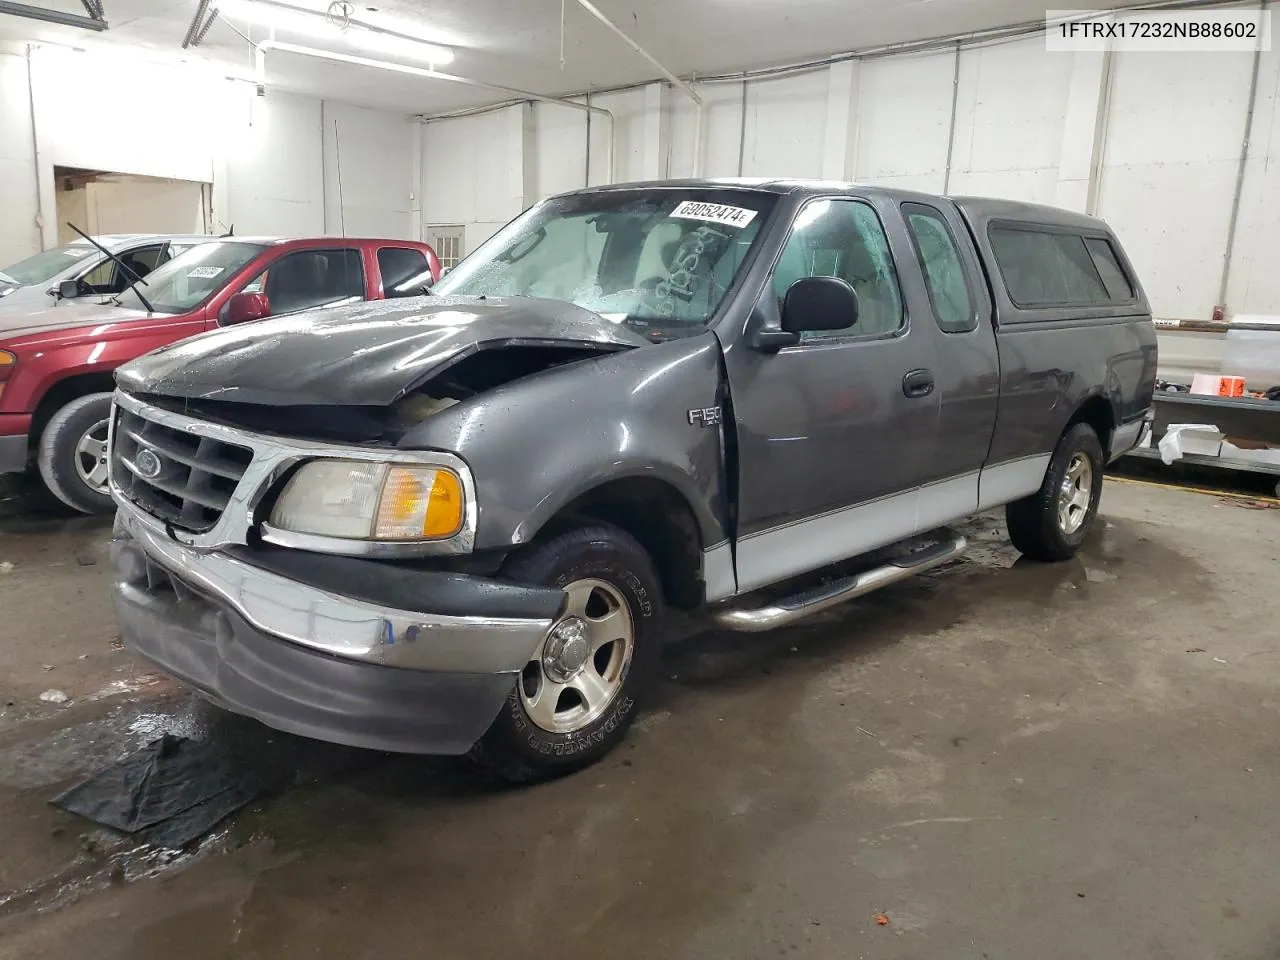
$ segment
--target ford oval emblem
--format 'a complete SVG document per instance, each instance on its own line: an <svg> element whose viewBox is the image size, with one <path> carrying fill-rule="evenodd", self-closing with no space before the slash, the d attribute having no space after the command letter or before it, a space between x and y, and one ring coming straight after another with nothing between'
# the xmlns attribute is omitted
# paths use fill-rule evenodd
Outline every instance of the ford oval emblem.
<svg viewBox="0 0 1280 960"><path fill-rule="evenodd" d="M140 476L148 480L152 480L158 477L162 471L163 465L158 455L150 449L142 448L136 455L134 464Z"/></svg>

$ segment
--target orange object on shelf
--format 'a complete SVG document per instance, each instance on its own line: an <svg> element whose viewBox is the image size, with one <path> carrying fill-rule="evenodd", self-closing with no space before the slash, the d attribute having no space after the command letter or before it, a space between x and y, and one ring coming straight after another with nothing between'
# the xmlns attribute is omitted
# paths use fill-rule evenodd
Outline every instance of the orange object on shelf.
<svg viewBox="0 0 1280 960"><path fill-rule="evenodd" d="M1219 376L1210 374L1196 373L1193 377L1190 393L1196 395L1230 397L1242 397L1245 393L1245 378L1234 376Z"/></svg>

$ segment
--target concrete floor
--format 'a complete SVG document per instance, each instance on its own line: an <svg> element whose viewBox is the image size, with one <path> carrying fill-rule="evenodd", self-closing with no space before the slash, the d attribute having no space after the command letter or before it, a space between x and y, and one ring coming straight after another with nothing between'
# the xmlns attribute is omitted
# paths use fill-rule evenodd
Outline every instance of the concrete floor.
<svg viewBox="0 0 1280 960"><path fill-rule="evenodd" d="M969 525L977 543L968 560L772 636L701 635L670 650L664 684L625 746L593 770L523 791L494 789L456 762L384 757L303 744L220 714L149 674L114 647L105 558L106 525L97 521L0 521L0 591L0 958L487 958L947 958L1280 958L1275 866L1280 860L1280 513L1210 496L1110 481L1103 500L1104 521L1079 561L1052 567L1017 562L996 519ZM263 739L297 770L298 786L240 813L194 851L171 857L135 847L47 805L50 796L164 729ZM37 699L48 688L68 693L65 706Z"/></svg>

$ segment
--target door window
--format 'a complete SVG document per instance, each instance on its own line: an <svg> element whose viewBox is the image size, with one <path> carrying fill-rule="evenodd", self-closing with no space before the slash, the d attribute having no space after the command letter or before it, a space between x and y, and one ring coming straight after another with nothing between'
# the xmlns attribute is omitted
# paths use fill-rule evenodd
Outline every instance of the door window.
<svg viewBox="0 0 1280 960"><path fill-rule="evenodd" d="M377 257L383 283L384 294L387 298L419 296L433 282L426 256L420 250L396 247L385 247L378 250Z"/></svg>
<svg viewBox="0 0 1280 960"><path fill-rule="evenodd" d="M135 281L134 276L123 270L112 259L106 259L84 276L80 282L85 294L114 294L123 291ZM158 265L164 246L161 244L139 248L118 254L118 258L137 276L145 277Z"/></svg>
<svg viewBox="0 0 1280 960"><path fill-rule="evenodd" d="M285 255L272 263L246 285L242 292L262 292L267 295L273 316L364 298L365 289L360 251L345 249L341 250L307 250Z"/></svg>
<svg viewBox="0 0 1280 960"><path fill-rule="evenodd" d="M838 199L819 199L808 202L800 211L773 274L773 290L781 303L791 285L799 279L818 276L839 277L849 282L859 297L859 317L856 326L842 330L816 331L804 334L804 338L886 335L901 329L904 323L901 294L887 239L878 217L870 205L862 201Z"/></svg>
<svg viewBox="0 0 1280 960"><path fill-rule="evenodd" d="M902 209L916 249L937 324L945 333L960 333L974 330L977 325L977 316L966 276L953 235L942 214L934 208L923 204L908 203L903 205Z"/></svg>

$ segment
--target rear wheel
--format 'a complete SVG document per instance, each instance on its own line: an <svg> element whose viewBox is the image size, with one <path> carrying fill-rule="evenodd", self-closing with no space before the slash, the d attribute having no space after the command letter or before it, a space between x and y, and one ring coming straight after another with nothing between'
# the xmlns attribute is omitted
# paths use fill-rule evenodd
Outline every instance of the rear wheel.
<svg viewBox="0 0 1280 960"><path fill-rule="evenodd" d="M498 717L471 753L472 758L508 780L525 781L555 776L583 768L604 756L624 738L641 698L653 678L658 662L663 606L660 587L648 555L628 534L607 524L594 524L563 533L513 558L504 574L517 582L561 587L568 598L562 616L531 656Z"/></svg>
<svg viewBox="0 0 1280 960"><path fill-rule="evenodd" d="M1074 555L1092 528L1101 495L1105 457L1097 434L1088 424L1076 423L1064 434L1054 453L1040 489L1034 495L1007 505L1006 519L1011 541L1020 552L1032 559L1044 562L1064 561Z"/></svg>
<svg viewBox="0 0 1280 960"><path fill-rule="evenodd" d="M41 435L36 458L41 477L50 491L67 506L86 514L103 514L111 512L114 506L108 490L108 459L107 438L111 399L110 393L94 393L72 400L54 414Z"/></svg>

